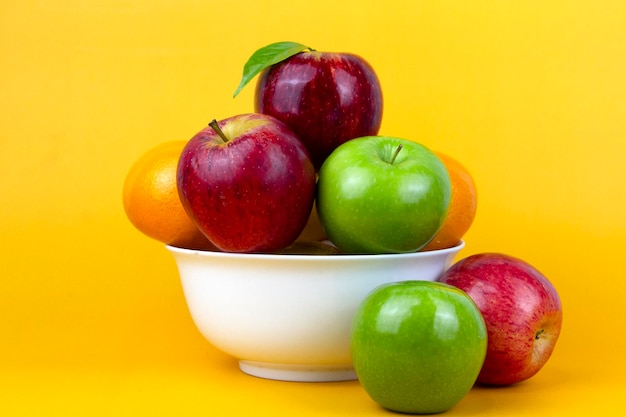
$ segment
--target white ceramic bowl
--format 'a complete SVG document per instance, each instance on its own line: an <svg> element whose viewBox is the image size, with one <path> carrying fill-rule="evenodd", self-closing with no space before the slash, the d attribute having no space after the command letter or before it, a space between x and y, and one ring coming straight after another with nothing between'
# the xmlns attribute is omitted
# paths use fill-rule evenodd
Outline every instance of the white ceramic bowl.
<svg viewBox="0 0 626 417"><path fill-rule="evenodd" d="M465 246L462 241L458 246L442 250L404 254L364 255L278 255L225 253L190 250L167 246L176 261L189 310L197 327L204 337L217 348L239 360L240 369L247 374L270 379L294 381L335 381L356 379L350 356L350 329L356 309L368 293L378 286L388 282L408 280L434 280L450 266L455 256Z"/></svg>

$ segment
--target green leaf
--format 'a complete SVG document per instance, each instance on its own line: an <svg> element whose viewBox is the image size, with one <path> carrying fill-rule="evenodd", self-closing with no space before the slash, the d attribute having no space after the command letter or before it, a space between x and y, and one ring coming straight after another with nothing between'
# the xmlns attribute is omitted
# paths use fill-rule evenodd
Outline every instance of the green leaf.
<svg viewBox="0 0 626 417"><path fill-rule="evenodd" d="M233 95L234 98L245 86L249 81L266 68L282 61L305 50L314 50L311 48L302 44L294 42L277 42L268 45L257 50L248 60L244 65L242 78L239 85Z"/></svg>

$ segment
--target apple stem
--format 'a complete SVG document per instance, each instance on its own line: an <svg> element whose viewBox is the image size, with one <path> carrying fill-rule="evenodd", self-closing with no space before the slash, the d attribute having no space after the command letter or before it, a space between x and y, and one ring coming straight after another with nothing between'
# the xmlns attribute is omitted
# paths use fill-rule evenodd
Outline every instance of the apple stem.
<svg viewBox="0 0 626 417"><path fill-rule="evenodd" d="M541 335L544 331L544 329L541 329L537 331L535 335L535 340L539 339Z"/></svg>
<svg viewBox="0 0 626 417"><path fill-rule="evenodd" d="M227 137L219 126L217 121L215 120L217 119L213 119L209 124L209 125L220 137L224 142L225 143L229 142L229 141L228 137Z"/></svg>
<svg viewBox="0 0 626 417"><path fill-rule="evenodd" d="M402 149L403 148L403 144L399 144L395 150L395 151L392 156L390 161L388 162L391 164L393 164L395 161L399 153Z"/></svg>

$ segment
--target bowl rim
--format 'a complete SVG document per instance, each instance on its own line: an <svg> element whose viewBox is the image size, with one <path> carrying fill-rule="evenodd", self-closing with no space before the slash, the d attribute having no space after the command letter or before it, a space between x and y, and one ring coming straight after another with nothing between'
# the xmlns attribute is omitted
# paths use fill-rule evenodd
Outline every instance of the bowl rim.
<svg viewBox="0 0 626 417"><path fill-rule="evenodd" d="M458 244L449 248L433 250L402 253L360 254L337 254L321 255L315 254L311 255L301 254L279 254L257 253L246 253L224 252L195 249L191 249L165 244L166 249L173 253L192 255L214 258L273 260L306 261L326 261L337 262L351 260L360 260L381 259L390 258L394 259L413 258L425 258L435 256L444 256L456 253L465 247L465 241L461 239Z"/></svg>

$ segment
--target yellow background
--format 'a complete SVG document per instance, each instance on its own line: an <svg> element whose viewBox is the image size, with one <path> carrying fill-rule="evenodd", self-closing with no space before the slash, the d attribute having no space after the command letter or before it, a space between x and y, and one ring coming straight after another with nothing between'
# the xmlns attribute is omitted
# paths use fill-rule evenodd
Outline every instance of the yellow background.
<svg viewBox="0 0 626 417"><path fill-rule="evenodd" d="M235 99L231 98L246 58L259 47L282 39L303 42L319 50L356 52L373 64L383 87L385 106L381 134L407 137L456 157L470 169L479 187L479 211L462 256L493 250L521 257L545 273L559 290L564 308L564 329L552 359L534 379L506 389L475 389L448 415L615 415L626 394L624 317L624 251L626 247L626 2L621 0L487 1L340 1L54 0L14 0L0 5L0 257L0 415L176 415L233 416L237 415L360 416L386 414L369 399L357 382L305 384L261 380L241 374L234 360L213 349L197 332L188 314L173 259L162 246L134 230L123 213L120 189L129 166L148 148L170 139L188 139L210 121L252 110L253 88L249 86Z"/></svg>

